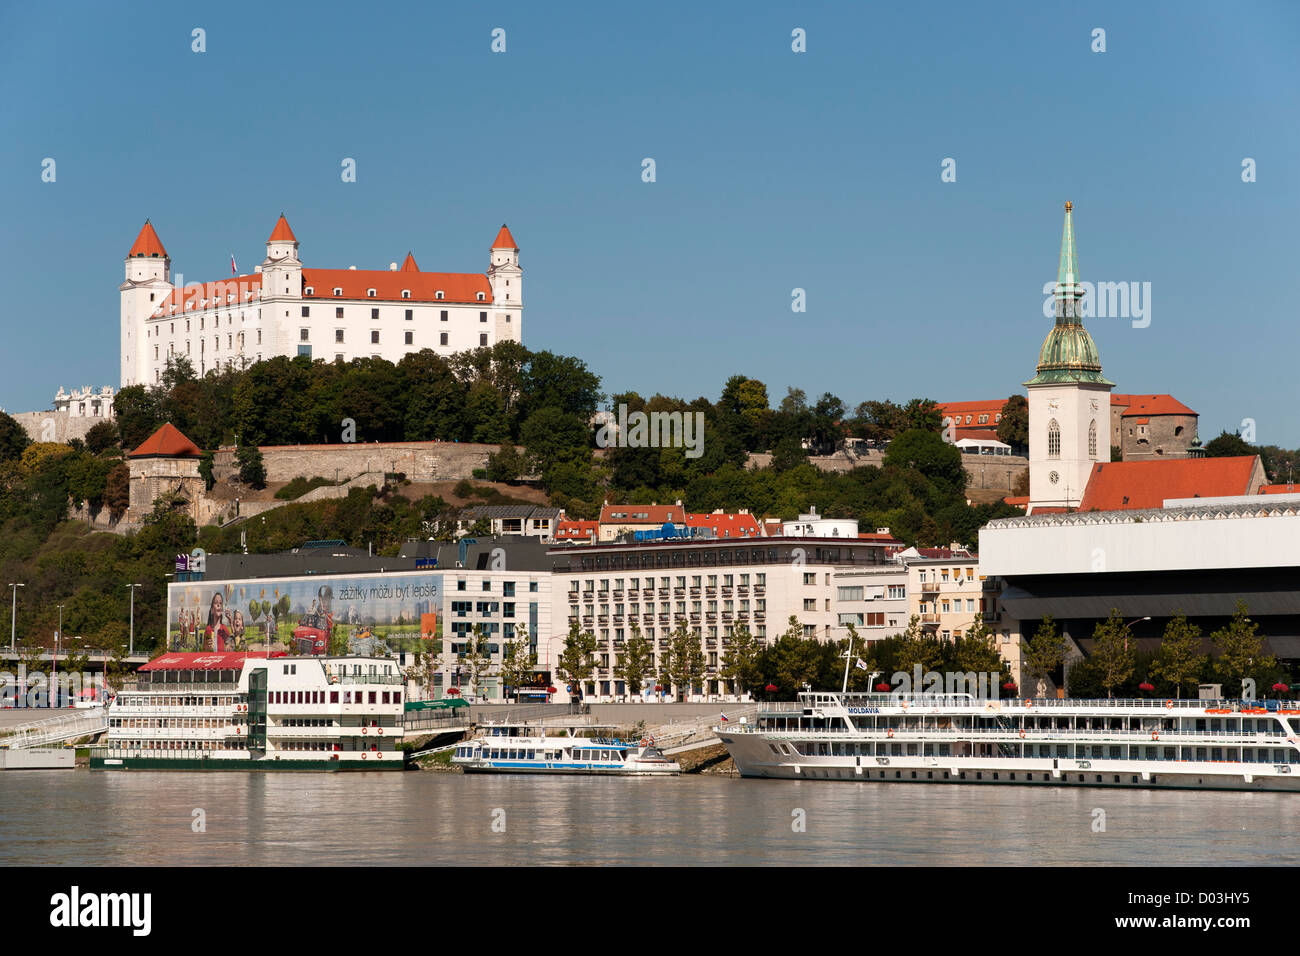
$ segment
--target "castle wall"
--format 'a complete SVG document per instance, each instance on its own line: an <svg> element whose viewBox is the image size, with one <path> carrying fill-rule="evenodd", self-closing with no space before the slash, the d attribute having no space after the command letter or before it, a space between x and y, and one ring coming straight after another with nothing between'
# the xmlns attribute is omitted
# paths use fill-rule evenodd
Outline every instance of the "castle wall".
<svg viewBox="0 0 1300 956"><path fill-rule="evenodd" d="M400 442L396 443L347 443L323 445L264 446L260 448L268 482L289 481L296 477L316 477L350 479L363 474L393 472L403 473L409 480L422 482L472 479L474 469L486 468L489 456L501 447L493 444L442 442ZM234 447L223 447L215 452L213 474L217 482L239 477Z"/></svg>

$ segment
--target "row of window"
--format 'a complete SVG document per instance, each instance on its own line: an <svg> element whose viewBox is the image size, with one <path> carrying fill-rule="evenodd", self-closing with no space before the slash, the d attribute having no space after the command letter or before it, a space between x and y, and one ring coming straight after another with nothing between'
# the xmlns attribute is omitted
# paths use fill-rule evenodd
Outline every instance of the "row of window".
<svg viewBox="0 0 1300 956"><path fill-rule="evenodd" d="M687 576L681 575L674 578L663 576L659 578L659 589L668 590L671 586L681 589L687 587ZM690 587L696 589L700 588L702 579L707 582L706 586L711 589L718 587L718 574L711 574L706 576L698 575L690 576ZM598 589L596 579L585 579L582 591L589 592L596 590L602 593L610 591L610 579L600 579ZM646 590L655 590L655 577L647 577L641 579L633 577L627 580L629 589L634 590L641 586ZM730 574L722 574L722 587L728 588L733 587L737 576ZM749 587L751 574L742 572L738 576L740 587ZM766 576L763 572L753 575L755 586L765 586ZM621 592L624 588L624 578L614 578L612 590ZM577 585L575 581L571 589L577 590ZM642 579L644 584L638 584Z"/></svg>
<svg viewBox="0 0 1300 956"><path fill-rule="evenodd" d="M303 291L303 295L310 296L315 295L314 286L306 286ZM377 289L371 288L367 290L367 298L377 298ZM435 300L443 300L445 297L443 289L435 291ZM333 287L333 295L336 297L341 297L343 293L342 287ZM401 299L408 299L412 298L410 290L401 290ZM476 293L476 301L486 301L486 294L481 291Z"/></svg>
<svg viewBox="0 0 1300 956"><path fill-rule="evenodd" d="M730 614L735 611L737 602L730 600L723 600L722 608L723 613ZM627 604L628 616L635 617L639 615L642 605L638 603ZM742 599L738 602L741 615L748 615L750 608L750 600ZM766 599L754 599L755 612L762 613L766 612ZM718 600L708 600L706 611L711 615L718 613ZM676 601L675 614L682 615L686 614L686 601ZM597 605L589 603L582 606L584 610L584 616L590 618L593 614ZM613 615L620 617L624 615L624 604L616 602L613 606ZM702 609L702 601L696 600L691 602L691 613L698 615ZM599 604L599 613L602 617L610 615L610 604ZM656 611L656 604L647 602L644 606L646 615L654 615ZM659 614L673 613L669 602L665 602L659 606ZM570 616L577 616L579 606L570 604Z"/></svg>
<svg viewBox="0 0 1300 956"><path fill-rule="evenodd" d="M330 690L328 702L332 704L368 704L402 704L402 691L374 691ZM324 704L326 691L273 691L268 693L268 701L272 704Z"/></svg>
<svg viewBox="0 0 1300 956"><path fill-rule="evenodd" d="M1053 418L1048 424L1048 458L1059 458L1061 451L1061 430L1057 421ZM1097 425L1095 419L1090 423L1088 437L1088 454L1090 459L1097 459Z"/></svg>
<svg viewBox="0 0 1300 956"><path fill-rule="evenodd" d="M502 581L502 593L504 597L513 597L516 593L516 581ZM456 590L460 592L468 591L468 583L466 578L458 578ZM486 593L490 593L492 589L492 579L482 579L481 584L481 590ZM538 592L538 581L529 581L529 592L534 593Z"/></svg>
<svg viewBox="0 0 1300 956"><path fill-rule="evenodd" d="M341 319L346 318L343 306L335 307L335 319ZM380 317L380 308L370 308L370 318L377 321ZM405 321L413 321L414 309L404 309L404 317ZM304 305L301 309L301 317L309 318L311 314L311 307ZM440 310L440 321L449 322L449 310ZM488 323L488 312L479 311L479 323ZM508 314L505 320L510 323L511 319Z"/></svg>

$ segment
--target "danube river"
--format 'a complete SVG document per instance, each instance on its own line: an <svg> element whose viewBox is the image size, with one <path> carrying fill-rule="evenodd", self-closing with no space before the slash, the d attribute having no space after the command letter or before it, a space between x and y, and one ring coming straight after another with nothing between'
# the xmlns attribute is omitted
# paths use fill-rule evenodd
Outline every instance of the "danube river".
<svg viewBox="0 0 1300 956"><path fill-rule="evenodd" d="M460 775L455 773L354 774L97 772L11 771L0 775L0 864L114 865L465 865L854 864L897 866L915 864L1188 865L1300 863L1300 794L1233 793L747 780L703 775L658 779Z"/></svg>

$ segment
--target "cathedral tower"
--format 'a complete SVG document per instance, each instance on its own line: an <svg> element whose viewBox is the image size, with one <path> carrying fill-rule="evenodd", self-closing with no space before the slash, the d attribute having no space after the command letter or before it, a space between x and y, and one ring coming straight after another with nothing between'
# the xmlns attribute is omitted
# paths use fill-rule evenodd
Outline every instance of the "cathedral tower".
<svg viewBox="0 0 1300 956"><path fill-rule="evenodd" d="M1085 292L1080 282L1072 216L1072 203L1067 201L1057 281L1055 289L1055 323L1041 347L1036 376L1024 384L1028 387L1030 470L1030 512L1043 507L1077 508L1096 462L1109 462L1110 391L1115 385L1101 375L1102 368L1096 346L1082 322L1081 301Z"/></svg>

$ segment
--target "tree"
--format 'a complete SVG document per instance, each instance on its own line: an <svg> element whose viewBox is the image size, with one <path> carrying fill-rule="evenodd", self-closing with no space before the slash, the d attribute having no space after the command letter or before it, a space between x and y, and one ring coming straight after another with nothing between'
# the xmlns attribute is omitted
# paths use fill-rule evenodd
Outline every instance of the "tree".
<svg viewBox="0 0 1300 956"><path fill-rule="evenodd" d="M1216 437L1204 445L1205 457L1222 457L1253 456L1259 453L1255 447L1246 441L1237 433L1230 433L1225 430Z"/></svg>
<svg viewBox="0 0 1300 956"><path fill-rule="evenodd" d="M555 407L544 407L533 413L520 427L520 439L526 450L533 470L542 474L556 464L589 457L592 434L582 420Z"/></svg>
<svg viewBox="0 0 1300 956"><path fill-rule="evenodd" d="M204 480L206 489L210 491L213 487L215 483L215 478L213 470L215 461L215 452L209 450L203 452L200 458L198 469L199 474Z"/></svg>
<svg viewBox="0 0 1300 956"><path fill-rule="evenodd" d="M1028 468L1023 468L1015 477L1011 493L1015 496L1025 497L1029 495L1030 491L1030 480Z"/></svg>
<svg viewBox="0 0 1300 956"><path fill-rule="evenodd" d="M106 420L97 423L88 430L85 437L86 448L95 455L99 455L106 451L117 447L119 442L119 433L118 426L110 420Z"/></svg>
<svg viewBox="0 0 1300 956"><path fill-rule="evenodd" d="M526 462L513 444L507 442L501 446L498 452L489 455L486 471L488 480L500 482L513 482L518 480L524 473L526 469Z"/></svg>
<svg viewBox="0 0 1300 956"><path fill-rule="evenodd" d="M239 467L239 474L241 482L253 488L258 489L264 488L266 483L266 471L262 455L259 448L255 445L240 445L236 452L236 457Z"/></svg>
<svg viewBox="0 0 1300 956"><path fill-rule="evenodd" d="M614 671L615 677L623 682L629 695L636 696L640 694L646 678L654 673L654 651L651 642L643 636L638 625L634 623L631 626L631 634L618 658Z"/></svg>
<svg viewBox="0 0 1300 956"><path fill-rule="evenodd" d="M963 636L954 640L953 657L957 670L964 672L989 673L1000 673L1004 667L1004 662L998 650L995 635L984 623L982 613L975 615L972 625Z"/></svg>
<svg viewBox="0 0 1300 956"><path fill-rule="evenodd" d="M960 451L953 445L946 443L937 430L909 429L896 437L889 446L884 457L885 466L905 469L913 468L944 490L955 493L964 492L966 477Z"/></svg>
<svg viewBox="0 0 1300 956"><path fill-rule="evenodd" d="M1152 676L1174 684L1176 697L1181 698L1182 685L1197 683L1207 661L1207 656L1200 653L1200 642L1201 628L1188 622L1185 614L1181 611L1168 621L1163 634L1161 644L1152 665Z"/></svg>
<svg viewBox="0 0 1300 956"><path fill-rule="evenodd" d="M573 686L573 693L580 701L583 695L583 682L589 679L594 669L592 657L597 647L596 637L590 632L580 631L577 620L570 622L570 630L556 664L556 670L562 678Z"/></svg>
<svg viewBox="0 0 1300 956"><path fill-rule="evenodd" d="M482 625L476 623L468 634L464 635L465 639L460 659L468 674L472 694L477 695L479 682L487 673L492 663L487 640L483 632Z"/></svg>
<svg viewBox="0 0 1300 956"><path fill-rule="evenodd" d="M1248 677L1262 677L1277 667L1275 658L1265 653L1262 639L1257 633L1257 624L1248 617L1248 608L1244 601L1239 600L1232 618L1227 625L1212 632L1210 639L1218 653L1215 663L1217 672L1231 687L1240 693L1243 680Z"/></svg>
<svg viewBox="0 0 1300 956"><path fill-rule="evenodd" d="M104 502L113 521L117 521L125 514L130 504L130 477L129 466L124 462L120 462L111 469L106 477Z"/></svg>
<svg viewBox="0 0 1300 956"><path fill-rule="evenodd" d="M1060 634L1052 616L1046 615L1042 620L1032 636L1022 640L1022 664L1029 678L1036 681L1035 696L1042 696L1045 691L1045 683L1050 673L1063 662L1067 647L1064 635Z"/></svg>
<svg viewBox="0 0 1300 956"><path fill-rule="evenodd" d="M534 657L530 649L529 636L525 625L517 623L514 627L514 635L508 639L505 645L500 674L504 685L517 691L521 687L531 683L534 672Z"/></svg>
<svg viewBox="0 0 1300 956"><path fill-rule="evenodd" d="M1112 610L1107 620L1096 625L1093 635L1095 646L1092 658L1098 670L1101 684L1107 691L1108 698L1113 697L1114 690L1120 687L1132 677L1135 667L1135 652L1129 645L1131 636L1117 608Z"/></svg>
<svg viewBox="0 0 1300 956"><path fill-rule="evenodd" d="M759 682L758 659L761 645L749 630L746 624L742 622L733 627L730 637L730 643L724 652L720 662L721 666L720 675L731 682L733 692L738 693L753 689Z"/></svg>
<svg viewBox="0 0 1300 956"><path fill-rule="evenodd" d="M998 440L1010 445L1015 449L1023 449L1028 447L1028 401L1022 394L1011 395L1002 408L996 430Z"/></svg>
<svg viewBox="0 0 1300 956"><path fill-rule="evenodd" d="M662 666L663 683L675 687L678 699L683 699L686 694L704 678L705 658L699 644L699 638L688 627L684 621L680 621L670 637L669 649Z"/></svg>
<svg viewBox="0 0 1300 956"><path fill-rule="evenodd" d="M0 412L0 461L11 461L19 458L27 447L31 443L26 431L18 421L4 412Z"/></svg>
<svg viewBox="0 0 1300 956"><path fill-rule="evenodd" d="M917 430L938 433L942 426L942 416L937 405L933 400L926 398L916 398L909 401L903 410L907 430Z"/></svg>

